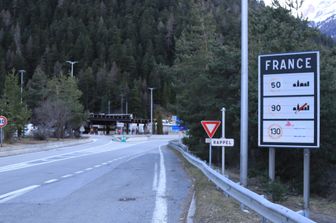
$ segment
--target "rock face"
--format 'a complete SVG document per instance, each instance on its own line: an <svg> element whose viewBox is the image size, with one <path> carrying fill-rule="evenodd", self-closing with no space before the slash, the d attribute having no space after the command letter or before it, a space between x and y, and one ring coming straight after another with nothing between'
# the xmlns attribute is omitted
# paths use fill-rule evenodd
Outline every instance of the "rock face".
<svg viewBox="0 0 336 223"><path fill-rule="evenodd" d="M327 35L330 36L336 41L336 0L318 0L320 1L312 0L307 0L303 2L303 3L301 11L304 18L306 18L310 21L312 21L311 25L318 27L321 31L322 32Z"/></svg>
<svg viewBox="0 0 336 223"><path fill-rule="evenodd" d="M327 34L325 35L331 36L336 42L336 14L335 14L324 21L317 23L317 27L322 31L320 32Z"/></svg>

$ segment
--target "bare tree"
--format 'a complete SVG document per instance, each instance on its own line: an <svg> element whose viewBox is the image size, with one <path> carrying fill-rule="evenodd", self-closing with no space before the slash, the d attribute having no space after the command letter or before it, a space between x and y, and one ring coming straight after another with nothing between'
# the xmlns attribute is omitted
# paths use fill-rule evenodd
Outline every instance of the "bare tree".
<svg viewBox="0 0 336 223"><path fill-rule="evenodd" d="M37 133L39 138L46 138L50 136L54 133L57 138L63 138L64 136L66 122L67 122L70 116L70 112L68 108L63 101L59 100L53 101L49 99L42 103L40 107L36 108L34 112L36 117L34 121L38 128Z"/></svg>

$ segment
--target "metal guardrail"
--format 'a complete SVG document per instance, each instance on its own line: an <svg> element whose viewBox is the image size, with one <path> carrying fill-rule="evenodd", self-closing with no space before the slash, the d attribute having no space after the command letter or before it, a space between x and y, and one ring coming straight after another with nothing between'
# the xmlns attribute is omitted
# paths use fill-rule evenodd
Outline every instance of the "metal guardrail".
<svg viewBox="0 0 336 223"><path fill-rule="evenodd" d="M294 222L299 223L313 223L315 222L307 218L292 210L280 205L271 202L265 198L263 196L251 191L244 187L230 180L211 168L203 161L187 152L187 147L178 143L172 141L168 144L174 148L181 152L184 157L192 164L203 172L207 177L227 194L245 206L249 208L257 213L266 219L272 222L279 223L290 223Z"/></svg>

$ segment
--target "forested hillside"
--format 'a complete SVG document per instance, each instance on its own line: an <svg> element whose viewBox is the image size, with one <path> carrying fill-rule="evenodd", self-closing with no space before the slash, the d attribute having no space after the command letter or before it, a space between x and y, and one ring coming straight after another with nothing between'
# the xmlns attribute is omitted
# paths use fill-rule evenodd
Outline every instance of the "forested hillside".
<svg viewBox="0 0 336 223"><path fill-rule="evenodd" d="M224 106L227 112L226 121L226 135L236 140L236 146L228 151L227 162L229 166L239 166L240 114L240 1L232 0L111 0L77 0L71 1L57 0L17 1L3 0L0 4L0 91L2 95L5 76L13 69L25 69L26 102L33 111L38 105L35 101L43 101L45 94L34 93L41 82L44 86L53 86L57 83L77 84L82 93L74 93L76 101L79 97L85 111L96 112L107 112L110 100L112 112L122 112L126 99L129 106L128 111L139 117L148 117L148 87L155 87L155 102L166 110L178 114L189 131L189 136L186 140L193 152L206 159L207 147L204 142L205 134L199 122L204 119L220 119L220 109ZM331 39L323 35L316 29L310 28L306 22L292 16L289 9L267 7L256 1L250 1L249 18L249 169L266 171L268 151L257 147L257 58L259 54L301 51L319 50L321 58L321 148L312 153L312 190L325 196L331 193L335 182L336 156L334 138L336 134L336 103L333 99L336 92L336 48ZM290 182L300 190L302 179L302 149L286 150L277 150L277 174L282 181ZM65 78L56 81L54 79L69 75L70 66L66 60L79 61L74 66L75 83ZM55 87L52 95L58 96L59 87ZM219 149L214 156L219 161ZM82 109L78 104L74 110L78 111ZM31 100L32 96L37 96L37 100ZM46 79L55 81L48 84Z"/></svg>
<svg viewBox="0 0 336 223"><path fill-rule="evenodd" d="M142 117L147 117L147 86L154 86L158 89L156 93L157 100L165 102L169 96L169 90L164 78L154 70L156 64L172 64L174 56L174 36L176 31L177 17L176 13L177 1L160 0L156 1L151 0L75 1L52 0L42 1L8 1L0 1L0 55L2 59L0 64L1 82L3 86L4 74L14 68L26 70L25 84L39 69L49 77L61 75L68 75L70 71L70 64L64 62L68 60L79 61L74 66L74 74L78 80L79 86L83 93L82 100L85 109L94 112L107 112L109 99L111 103L111 111L119 112L121 108L121 99L123 104L128 100L129 112Z"/></svg>

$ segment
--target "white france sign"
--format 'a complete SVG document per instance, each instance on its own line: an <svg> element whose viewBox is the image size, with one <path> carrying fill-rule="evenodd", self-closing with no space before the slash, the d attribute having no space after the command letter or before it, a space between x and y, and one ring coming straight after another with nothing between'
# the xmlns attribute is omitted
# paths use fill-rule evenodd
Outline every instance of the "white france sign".
<svg viewBox="0 0 336 223"><path fill-rule="evenodd" d="M258 90L259 97L258 110L258 145L262 147L290 147L313 148L318 148L320 143L320 134L319 125L320 121L319 76L319 52L315 51L311 52L289 53L282 54L260 55L258 59L259 64L258 81L259 81Z"/></svg>

